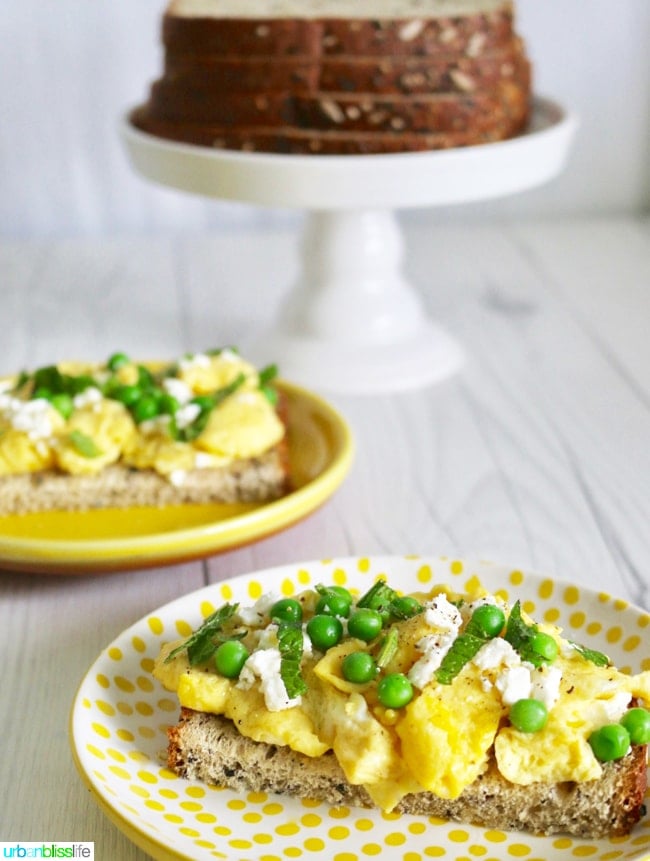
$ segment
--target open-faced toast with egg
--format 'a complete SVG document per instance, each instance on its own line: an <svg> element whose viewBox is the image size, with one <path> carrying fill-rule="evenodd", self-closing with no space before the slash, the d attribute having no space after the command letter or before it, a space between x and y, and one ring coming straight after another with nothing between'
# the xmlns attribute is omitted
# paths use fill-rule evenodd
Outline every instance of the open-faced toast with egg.
<svg viewBox="0 0 650 861"><path fill-rule="evenodd" d="M0 390L0 516L40 511L204 503L262 502L280 497L289 491L289 466L286 422L282 399L273 382L277 369L273 366L259 371L234 350L225 348L185 356L174 362L149 364L137 363L122 353L115 353L103 364L59 363L4 380Z"/></svg>
<svg viewBox="0 0 650 861"><path fill-rule="evenodd" d="M441 586L426 593L400 595L381 578L360 598L337 586L321 585L288 599L266 594L250 608L228 603L214 611L189 638L163 646L153 673L167 689L176 691L182 708L179 722L168 729L167 765L180 776L240 791L277 792L326 802L444 818L491 828L548 834L564 832L591 839L627 834L644 814L650 717L650 670L633 676L614 668L604 654L563 638L559 627L533 622L516 600L512 605L482 591L461 595Z"/></svg>

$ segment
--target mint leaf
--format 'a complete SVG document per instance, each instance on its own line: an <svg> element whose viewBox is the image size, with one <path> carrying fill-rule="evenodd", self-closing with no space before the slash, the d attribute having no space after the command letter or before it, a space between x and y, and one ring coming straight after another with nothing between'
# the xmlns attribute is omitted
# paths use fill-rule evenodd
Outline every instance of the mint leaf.
<svg viewBox="0 0 650 861"><path fill-rule="evenodd" d="M200 627L195 631L182 643L173 649L166 657L164 662L168 663L183 651L187 651L190 665L194 666L209 659L216 650L220 641L219 634L225 625L237 611L239 604L225 604L207 617Z"/></svg>
<svg viewBox="0 0 650 861"><path fill-rule="evenodd" d="M597 666L602 667L607 667L611 664L609 657L605 654L596 650L593 650L574 642L570 641L571 644L582 657Z"/></svg>
<svg viewBox="0 0 650 861"><path fill-rule="evenodd" d="M240 373L228 384L217 390L210 395L204 397L210 401L209 407L201 410L201 412L193 423L184 428L178 428L172 421L172 434L175 439L185 442L190 442L196 439L201 433L205 429L212 410L220 405L226 398L232 394L245 382L246 378L244 374Z"/></svg>
<svg viewBox="0 0 650 861"><path fill-rule="evenodd" d="M504 637L515 649L523 660L528 662L537 667L544 663L544 658L532 648L532 640L534 636L538 631L538 626L534 624L529 624L525 622L521 615L521 606L519 600L512 607L505 630Z"/></svg>
<svg viewBox="0 0 650 861"><path fill-rule="evenodd" d="M265 367L258 372L259 382L260 387L263 388L271 383L278 375L278 367L276 364L272 364Z"/></svg>
<svg viewBox="0 0 650 861"><path fill-rule="evenodd" d="M73 429L69 434L67 438L77 453L86 458L94 458L100 456L102 452L91 437L77 429Z"/></svg>
<svg viewBox="0 0 650 861"><path fill-rule="evenodd" d="M391 604L395 599L399 597L397 592L387 585L385 580L381 579L376 581L370 589L357 601L357 608L369 608L381 613L388 613Z"/></svg>
<svg viewBox="0 0 650 861"><path fill-rule="evenodd" d="M450 684L462 669L478 652L488 638L469 632L465 632L457 636L449 650L444 657L436 673L436 680L442 684Z"/></svg>
<svg viewBox="0 0 650 861"><path fill-rule="evenodd" d="M303 651L303 637L302 626L281 623L278 630L278 645L281 657L280 673L288 698L292 699L306 692L308 687L302 677L300 667Z"/></svg>
<svg viewBox="0 0 650 861"><path fill-rule="evenodd" d="M436 673L436 680L442 684L450 684L462 669L478 652L485 643L494 637L487 632L478 620L478 612L482 608L478 607L473 613L467 623L463 632L457 636L449 650L444 657ZM513 626L518 622L516 616Z"/></svg>
<svg viewBox="0 0 650 861"><path fill-rule="evenodd" d="M397 629L393 628L387 633L377 654L376 661L377 667L382 669L389 664L397 652L399 643L399 637Z"/></svg>

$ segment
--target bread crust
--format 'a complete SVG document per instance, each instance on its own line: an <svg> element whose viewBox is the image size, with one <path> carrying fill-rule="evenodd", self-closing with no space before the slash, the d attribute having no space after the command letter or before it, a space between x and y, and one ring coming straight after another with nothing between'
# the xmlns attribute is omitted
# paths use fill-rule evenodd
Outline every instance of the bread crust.
<svg viewBox="0 0 650 861"><path fill-rule="evenodd" d="M508 782L493 768L484 773L455 800L441 799L429 792L408 795L399 804L397 812L437 817L502 830L523 830L541 834L567 833L580 837L594 839L626 835L641 818L647 779L646 746L633 746L624 759L604 764L602 777L597 780L580 783L517 785ZM180 776L230 788L236 791L263 791L311 798L335 805L374 807L363 787L349 785L332 752L314 759L284 747L253 741L241 735L231 721L223 717L182 708L178 724L169 728L168 767Z"/></svg>

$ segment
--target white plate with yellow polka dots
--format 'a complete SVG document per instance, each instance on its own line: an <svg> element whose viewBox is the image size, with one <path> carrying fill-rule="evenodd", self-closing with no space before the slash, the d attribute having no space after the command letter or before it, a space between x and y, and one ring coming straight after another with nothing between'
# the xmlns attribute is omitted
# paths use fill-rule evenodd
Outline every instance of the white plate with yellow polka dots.
<svg viewBox="0 0 650 861"><path fill-rule="evenodd" d="M618 599L546 577L490 563L423 557L356 557L288 565L217 583L177 600L151 613L120 635L96 660L80 686L71 714L71 742L78 771L103 811L131 840L158 861L224 859L231 861L284 861L297 858L327 861L366 861L387 851L391 859L406 861L443 858L453 861L501 861L521 858L530 861L550 861L586 858L601 861L650 858L650 817L640 822L628 837L592 841L562 836L544 837L484 829L422 817L382 813L260 793L240 794L179 778L164 766L165 727L177 719L177 702L150 676L153 662L164 642L187 635L208 614L227 600L250 604L266 591L289 595L318 583L336 583L364 592L380 574L399 590L414 592L443 581L462 592L476 577L487 589L513 601L520 597L523 608L540 621L554 622L564 628L564 635L591 648L607 652L615 664L630 673L650 668L648 641L650 615Z"/></svg>

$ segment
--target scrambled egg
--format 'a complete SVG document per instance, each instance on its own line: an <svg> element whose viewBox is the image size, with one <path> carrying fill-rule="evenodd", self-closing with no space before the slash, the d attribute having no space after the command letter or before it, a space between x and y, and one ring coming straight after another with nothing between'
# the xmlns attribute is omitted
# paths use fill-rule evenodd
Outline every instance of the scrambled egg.
<svg viewBox="0 0 650 861"><path fill-rule="evenodd" d="M258 371L230 348L213 354L202 353L183 358L174 366L163 367L143 383L143 367L127 359L114 368L67 362L5 383L0 390L0 476L54 469L74 475L98 473L110 464L119 462L138 469L152 469L171 479L194 469L220 467L240 458L256 457L269 450L280 441L286 432L273 404L261 389ZM167 404L152 415L139 411L137 397ZM37 382L44 378L54 383L49 388ZM215 398L215 405L210 408L210 398Z"/></svg>
<svg viewBox="0 0 650 861"><path fill-rule="evenodd" d="M82 474L92 474L100 471L107 466L118 461L124 448L137 436L136 426L125 406L118 402L103 398L91 401L73 412L66 424L55 438L56 442L52 447L56 466L62 471L77 475ZM79 441L83 439L89 441L87 450Z"/></svg>
<svg viewBox="0 0 650 861"><path fill-rule="evenodd" d="M494 686L484 691L477 669L471 667L461 673L452 685L430 684L406 707L404 717L396 724L403 757L420 786L443 798L455 798L487 768L490 752L505 710Z"/></svg>
<svg viewBox="0 0 650 861"><path fill-rule="evenodd" d="M323 652L311 647L306 632L301 662L305 690L297 699L271 702L260 687L218 675L212 662L191 666L181 640L162 649L153 673L167 689L176 691L181 705L195 710L224 715L236 721L240 733L253 739L288 746L311 757L333 750L350 784L363 784L376 805L391 811L407 793L428 790L443 798L454 799L486 769L495 765L507 780L522 785L543 781L585 781L597 778L603 770L588 740L591 733L606 724L619 721L634 699L650 706L650 671L631 677L610 666L596 666L581 650L562 638L560 629L547 625L535 627L553 638L559 649L551 664L536 668L522 659L501 632L461 665L450 684L439 681L435 669L467 626L469 610L483 603L500 603L490 595L454 596L441 587L418 597L422 610L408 619L395 619L376 641L367 642L344 635L340 642ZM412 699L401 708L388 708L380 702L377 679L359 683L346 678L342 669L345 657L356 651L376 655L388 632L394 632L396 646L380 673L404 673L418 680ZM262 598L251 613L242 610L234 621L246 630L244 642L250 650L277 648L277 627L269 618L270 596ZM510 724L509 711L513 701L527 697L540 698L548 707L548 721L539 731L523 731ZM308 590L297 598L307 612L302 625L313 615L314 593ZM506 618L511 609L502 604Z"/></svg>

